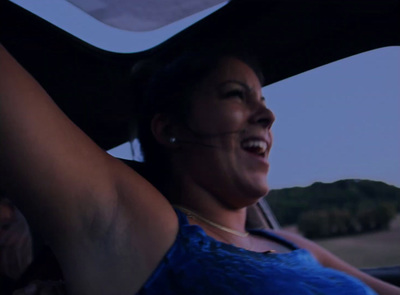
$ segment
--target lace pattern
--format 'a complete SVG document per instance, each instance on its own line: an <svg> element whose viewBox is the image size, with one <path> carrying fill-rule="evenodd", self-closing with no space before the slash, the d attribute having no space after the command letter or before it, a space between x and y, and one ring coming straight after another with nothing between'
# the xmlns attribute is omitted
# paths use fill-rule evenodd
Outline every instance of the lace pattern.
<svg viewBox="0 0 400 295"><path fill-rule="evenodd" d="M371 289L356 279L338 271L323 267L306 249L300 249L295 245L269 232L263 231L262 234L293 249L290 253L267 254L250 251L220 242L206 235L204 231L197 225L190 225L185 215L176 209L179 220L180 228L175 242L150 278L137 294L142 295L165 294L205 294L234 295L245 294L249 295L270 294L295 294L299 295L312 294L334 294L371 295L375 294Z"/></svg>

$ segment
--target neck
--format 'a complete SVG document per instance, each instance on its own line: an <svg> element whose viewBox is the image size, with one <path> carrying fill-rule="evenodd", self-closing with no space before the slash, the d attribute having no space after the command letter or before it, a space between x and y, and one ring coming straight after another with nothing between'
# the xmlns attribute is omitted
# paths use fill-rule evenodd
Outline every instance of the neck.
<svg viewBox="0 0 400 295"><path fill-rule="evenodd" d="M175 205L184 207L213 222L239 232L246 232L245 228L246 218L246 207L240 208L233 208L219 200L224 200L224 198L219 197L211 193L202 187L188 181L176 182L181 184L178 186L173 186L168 195L173 196L173 204ZM190 222L200 225L204 228L213 230L209 224L200 220L195 219L191 219Z"/></svg>
<svg viewBox="0 0 400 295"><path fill-rule="evenodd" d="M249 234L249 232L245 231L238 231L220 224L212 221L204 217L193 211L181 206L177 205L173 206L180 210L187 215L188 218L190 218L203 222L217 230L222 231L231 235L233 235L237 237L246 238Z"/></svg>

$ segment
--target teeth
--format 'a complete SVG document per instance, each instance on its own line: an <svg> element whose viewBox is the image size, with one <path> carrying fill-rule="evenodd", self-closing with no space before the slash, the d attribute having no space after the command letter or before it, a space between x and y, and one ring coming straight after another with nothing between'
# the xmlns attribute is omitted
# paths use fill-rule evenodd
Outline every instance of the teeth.
<svg viewBox="0 0 400 295"><path fill-rule="evenodd" d="M249 140L242 143L242 148L255 152L259 154L265 153L265 152L267 148L267 144L265 141L259 140Z"/></svg>

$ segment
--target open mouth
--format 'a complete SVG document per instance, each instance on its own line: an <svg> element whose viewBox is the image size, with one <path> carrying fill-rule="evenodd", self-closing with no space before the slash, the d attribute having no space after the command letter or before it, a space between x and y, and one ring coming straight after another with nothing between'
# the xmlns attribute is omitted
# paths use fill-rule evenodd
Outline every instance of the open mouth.
<svg viewBox="0 0 400 295"><path fill-rule="evenodd" d="M241 147L248 152L249 152L258 156L260 156L264 157L266 153L268 146L267 142L263 141L265 140L253 139L249 139L241 142Z"/></svg>

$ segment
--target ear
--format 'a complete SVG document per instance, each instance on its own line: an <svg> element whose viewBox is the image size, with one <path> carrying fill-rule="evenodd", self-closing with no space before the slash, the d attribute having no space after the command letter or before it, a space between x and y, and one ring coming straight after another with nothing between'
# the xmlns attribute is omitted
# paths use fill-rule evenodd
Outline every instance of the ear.
<svg viewBox="0 0 400 295"><path fill-rule="evenodd" d="M174 138L176 139L176 135L174 131L176 126L175 126L169 116L164 114L156 114L153 118L151 122L151 128L153 135L157 142L163 145L164 146L172 148L178 146L176 142L177 141L170 140Z"/></svg>

